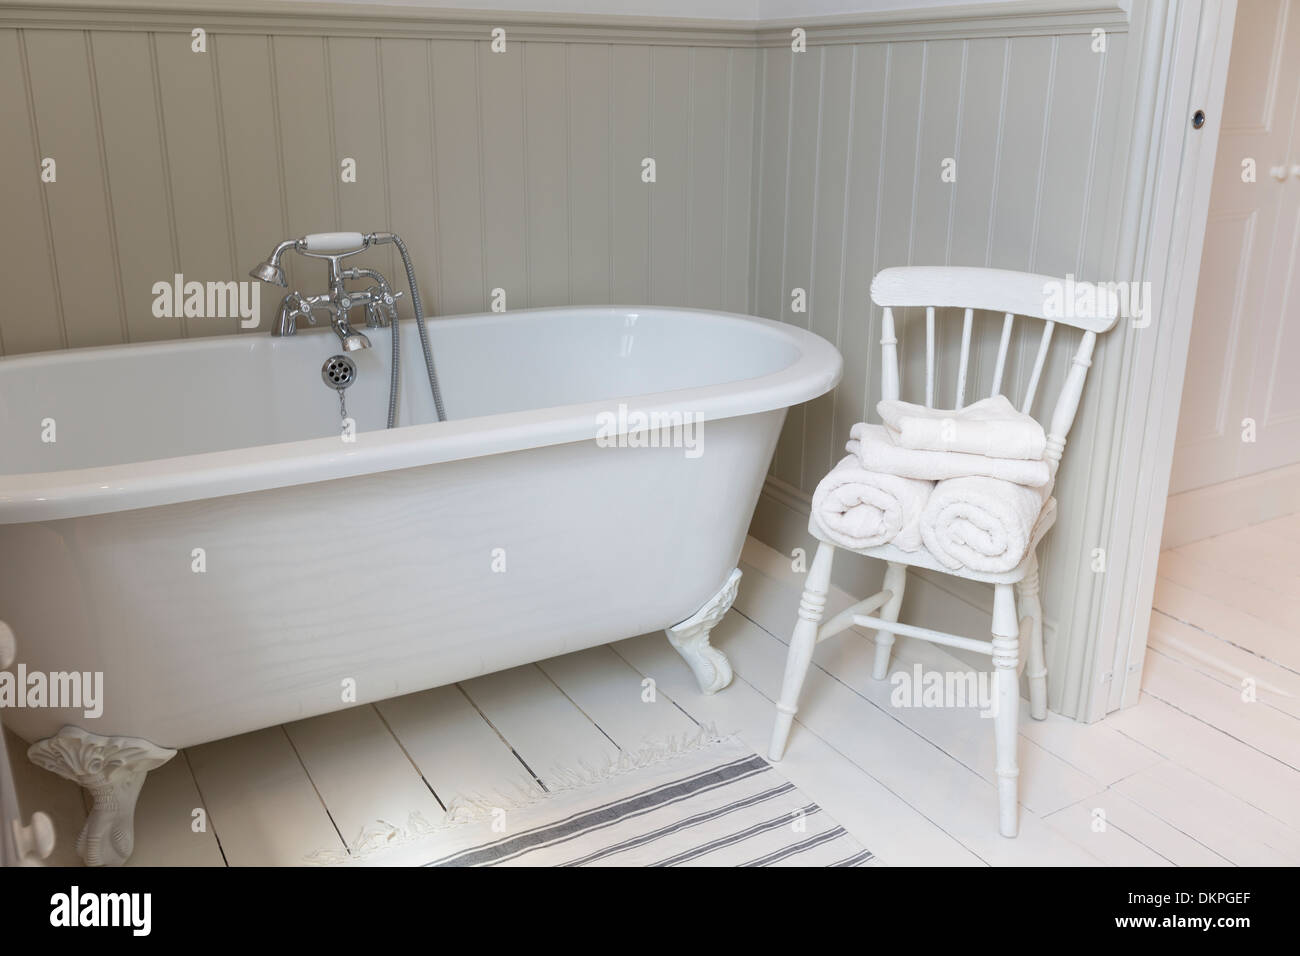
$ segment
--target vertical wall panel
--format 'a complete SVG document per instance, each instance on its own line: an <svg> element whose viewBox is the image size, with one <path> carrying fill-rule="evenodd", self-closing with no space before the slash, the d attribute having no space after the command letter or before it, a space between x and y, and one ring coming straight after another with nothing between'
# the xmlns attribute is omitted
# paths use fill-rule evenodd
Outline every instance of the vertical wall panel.
<svg viewBox="0 0 1300 956"><path fill-rule="evenodd" d="M331 175L337 180L339 229L365 232L389 230L391 217L388 201L386 147L380 110L380 75L378 40L358 37L336 38L327 40L326 59L335 153L332 157ZM393 246L389 245L371 249L349 260L349 265L374 268L382 272L397 289L406 289L406 280ZM344 159L356 160L356 182L343 182L341 165Z"/></svg>
<svg viewBox="0 0 1300 956"><path fill-rule="evenodd" d="M651 186L642 182L642 161L651 155L650 130L651 79L650 48L641 46L621 47L611 61L614 114L612 189L613 235L612 276L615 302L622 304L648 302L650 294L649 279L649 219Z"/></svg>
<svg viewBox="0 0 1300 956"><path fill-rule="evenodd" d="M40 156L53 158L57 165L57 182L45 185L67 344L74 347L118 343L125 338L119 299L120 276L114 254L114 239L110 226L106 176L101 160L96 109L89 59L88 36L80 32L54 31L29 31L25 33L29 74Z"/></svg>
<svg viewBox="0 0 1300 956"><path fill-rule="evenodd" d="M723 212L725 245L724 262L724 307L729 311L745 313L750 311L750 273L753 205L751 198L753 183L754 136L756 127L756 90L758 54L752 50L730 50L728 56L728 79L727 135L723 155L725 191Z"/></svg>
<svg viewBox="0 0 1300 956"><path fill-rule="evenodd" d="M990 266L1024 270L1031 266L1037 209L1039 175L1043 154L1044 136L1054 44L1054 38L1029 37L1010 40L1007 84L1010 98L1001 129L1001 152L998 172L995 217L990 246Z"/></svg>
<svg viewBox="0 0 1300 956"><path fill-rule="evenodd" d="M235 276L246 279L248 271L270 254L275 244L289 237L283 189L284 172L280 158L281 143L275 106L275 88L271 63L271 39L264 36L231 35L208 38L217 61L230 189L230 206L235 235ZM268 330L283 290L264 284L261 289L262 330ZM299 264L291 254L282 260L290 287L294 287Z"/></svg>
<svg viewBox="0 0 1300 956"><path fill-rule="evenodd" d="M0 182L4 182L6 227L0 230L0 260L24 280L9 285L5 307L0 310L0 346L9 354L55 348L65 345L45 211L46 192L57 184L42 184L40 176L40 159L33 134L18 31L0 29L0 130Z"/></svg>
<svg viewBox="0 0 1300 956"><path fill-rule="evenodd" d="M483 145L482 164L485 263L483 282L489 293L495 288L504 290L507 307L527 306L527 247L525 227L524 86L522 59L523 43L508 43L503 53L493 53L485 43L480 49L478 74L481 97L480 134Z"/></svg>
<svg viewBox="0 0 1300 956"><path fill-rule="evenodd" d="M687 301L696 307L722 309L724 305L726 222L725 207L730 169L726 168L728 92L727 79L730 51L706 47L693 50L691 127L689 131L688 159L690 166L687 203L688 223Z"/></svg>
<svg viewBox="0 0 1300 956"><path fill-rule="evenodd" d="M812 289L813 241L817 204L818 164L823 66L826 47L815 47L804 53L780 51L791 58L791 97L785 201L779 318L804 328L808 325L808 309L815 308L816 290ZM777 447L773 469L775 475L793 485L799 485L802 464L805 409L799 406L788 413ZM804 311L794 312L793 290L802 288L805 294Z"/></svg>
<svg viewBox="0 0 1300 956"><path fill-rule="evenodd" d="M926 55L925 45L921 43L892 43L885 124L888 147L882 159L881 202L878 214L879 241L874 272L887 267L931 262L933 251L926 249L914 249L912 241L914 222L914 184L918 175L919 158L917 154L918 132L924 119L922 96ZM920 402L925 398L924 341L925 330L923 313L916 310L895 310L896 330L900 345L901 393L904 399ZM874 405L880 399L878 369L869 376L863 419L878 420Z"/></svg>
<svg viewBox="0 0 1300 956"><path fill-rule="evenodd" d="M652 76L651 155L656 163L656 181L648 186L650 193L650 303L682 306L687 274L687 199L690 170L688 137L692 105L691 73L694 51L684 48L656 47L651 50Z"/></svg>
<svg viewBox="0 0 1300 956"><path fill-rule="evenodd" d="M190 34L159 33L155 37L170 192L178 253L177 269L189 281L226 281L245 278L247 267L240 269L232 260L232 243L229 228L228 186L223 166L223 148L216 96L212 47L205 53L192 52ZM191 318L183 321L187 335L227 334L238 329L238 318Z"/></svg>
<svg viewBox="0 0 1300 956"><path fill-rule="evenodd" d="M1099 157L1094 153L1103 56L1093 52L1091 36L1073 36L1059 38L1055 66L1057 80L1053 85L1053 98L1048 107L1050 122L1043 158L1042 181L1039 200L1039 223L1033 270L1051 275L1076 274L1080 266L1083 227L1097 164L1106 164L1109 157Z"/></svg>
<svg viewBox="0 0 1300 956"><path fill-rule="evenodd" d="M826 48L822 47L800 54L790 53L792 77L789 140L787 144L788 168L786 179L785 217L781 296L779 317L784 321L805 327L808 323L808 312L794 313L791 293L794 288L803 288L808 295L806 305L811 306L816 292L811 286L813 249L822 107L822 73Z"/></svg>
<svg viewBox="0 0 1300 956"><path fill-rule="evenodd" d="M962 80L964 41L950 40L926 42L926 68L922 93L923 121L917 140L917 172L913 195L914 223L911 244L914 261L947 264L954 183L945 182L942 174L946 160L956 160L959 109L964 105ZM961 326L948 315L936 325L936 402L945 407L953 407L960 349ZM919 251L925 259L916 258Z"/></svg>
<svg viewBox="0 0 1300 956"><path fill-rule="evenodd" d="M340 229L337 204L340 181L340 157L336 151L333 136L333 116L329 106L324 40L316 37L275 38L272 52L275 78L275 97L278 104L282 154L286 171L285 188L290 234L294 236ZM302 263L299 268L306 272L305 282L320 281L321 271L314 264Z"/></svg>
<svg viewBox="0 0 1300 956"><path fill-rule="evenodd" d="M758 153L759 175L756 221L757 236L754 269L755 292L753 306L756 313L769 318L781 317L784 297L782 286L782 267L785 245L788 153L790 138L791 108L792 53L787 49L775 48L762 51L762 88L763 131Z"/></svg>
<svg viewBox="0 0 1300 956"><path fill-rule="evenodd" d="M955 183L945 182L942 175L946 159L956 160L959 110L963 107L963 69L964 41L933 41L926 43L926 63L923 92L923 122L917 141L917 175L914 189L915 221L912 243L914 249L924 249L930 257L939 254L946 258Z"/></svg>
<svg viewBox="0 0 1300 956"><path fill-rule="evenodd" d="M413 258L417 279L426 310L431 313L443 313L438 251L440 242L456 240L438 235L437 200L434 181L433 122L427 42L413 39L383 39L380 45L382 112L387 161L388 204L392 220L392 229L403 237ZM401 315L412 315L409 299L403 297Z"/></svg>
<svg viewBox="0 0 1300 956"><path fill-rule="evenodd" d="M469 41L434 41L431 50L436 155L437 159L438 233L445 240L439 244L443 290L442 312L459 313L483 311L487 304L483 278L483 242L481 176L478 134L478 97L475 43Z"/></svg>
<svg viewBox="0 0 1300 956"><path fill-rule="evenodd" d="M892 54L887 44L869 44L858 47L855 53L853 103L849 147L853 163L847 191L843 292L843 312L839 319L837 343L845 362L841 383L834 392L831 428L832 457L838 458L851 425L862 420L872 391L871 403L879 398L879 312L870 302L869 284L879 262L877 238L883 228L878 213L882 187L883 157L887 147L884 122ZM819 475L807 474L808 483L819 481Z"/></svg>
<svg viewBox="0 0 1300 956"><path fill-rule="evenodd" d="M568 119L571 143L568 176L570 215L570 283L572 299L575 303L605 303L610 301L611 248L612 122L612 91L610 86L611 50L610 46L591 44L568 45Z"/></svg>
<svg viewBox="0 0 1300 956"><path fill-rule="evenodd" d="M1006 111L1002 131L995 213L990 245L990 266L1025 271L1033 266L1035 233L1039 220L1038 201L1047 107L1050 98L1055 38L1029 37L1010 40L1007 82L1011 103ZM1035 331L1028 322L1017 322L1003 387L1018 405L1034 358L1036 340L1027 341L1026 336Z"/></svg>
<svg viewBox="0 0 1300 956"><path fill-rule="evenodd" d="M100 33L93 37L95 76L103 127L104 150L112 192L113 219L128 336L131 341L170 338L176 334L177 320L152 315L154 282L173 282L174 266L169 203L157 110L140 107L154 104L156 87L149 36L137 33Z"/></svg>
<svg viewBox="0 0 1300 956"><path fill-rule="evenodd" d="M1005 84L1010 41L1003 38L979 38L966 42L962 108L959 120L957 181L952 185L953 199L949 260L952 265L986 266L991 260L990 236L997 193L992 186L998 179L1002 126L1008 91ZM980 314L976 319L978 334L972 344L969 394L971 398L986 397L992 386L1002 320L1001 316Z"/></svg>
<svg viewBox="0 0 1300 956"><path fill-rule="evenodd" d="M569 249L567 81L565 45L526 43L523 54L525 93L525 166L528 254L528 305L533 306L563 305L569 302Z"/></svg>
<svg viewBox="0 0 1300 956"><path fill-rule="evenodd" d="M855 48L848 46L826 47L823 70L818 149L817 191L814 197L816 230L813 237L812 272L807 326L833 343L839 338L846 264L844 258L847 217L847 190L850 179L850 138L852 118ZM805 407L803 450L799 486L814 484L838 459L844 440L832 434L834 393L813 400Z"/></svg>

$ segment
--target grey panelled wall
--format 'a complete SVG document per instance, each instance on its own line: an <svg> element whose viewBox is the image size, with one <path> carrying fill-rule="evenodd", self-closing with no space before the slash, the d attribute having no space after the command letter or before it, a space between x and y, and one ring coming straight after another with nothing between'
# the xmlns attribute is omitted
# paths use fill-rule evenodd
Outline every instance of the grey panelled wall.
<svg viewBox="0 0 1300 956"><path fill-rule="evenodd" d="M878 422L880 310L869 303L871 276L889 265L926 264L987 266L1098 280L1114 249L1106 234L1120 190L1111 187L1115 99L1121 83L1126 35L1108 30L1105 53L1098 53L1087 21L1060 35L954 38L818 46L799 56L780 49L764 49L759 68L760 145L756 174L755 251L752 303L755 313L808 327L836 343L845 358L844 380L834 393L790 412L753 531L785 551L809 544L803 529L810 492L843 452L850 425L867 418ZM1083 510L1096 425L1097 370L1071 435L1055 493L1063 504L1057 527L1046 541L1043 576L1052 704L1059 707L1067 661L1085 642L1084 635L1054 641L1055 624L1081 593L1080 582L1091 574L1092 544L1083 540ZM992 590L938 575L922 577L960 599L955 624L978 636L987 630ZM969 395L986 395L991 387L1002 317L983 314L976 321ZM1062 326L1055 334L1033 412L1047 418L1081 333ZM903 398L924 401L924 312L919 326L906 314L900 330ZM1007 392L1018 405L1029 377L1041 324L1018 323L1007 372ZM952 407L961 325L941 313L937 405ZM840 561L839 583L851 588L881 569ZM806 289L807 312L792 312L792 289ZM932 605L935 592L924 585L911 597ZM940 176L948 159L955 161L955 182ZM1106 340L1102 338L1094 365L1105 362Z"/></svg>
<svg viewBox="0 0 1300 956"><path fill-rule="evenodd" d="M504 288L508 308L574 303L668 303L747 312L756 49L632 43L509 41L503 54L476 40L212 31L206 54L192 52L189 32L0 28L0 181L4 182L5 228L0 234L0 256L19 277L0 316L0 347L4 354L235 331L236 320L154 318L152 285L178 273L200 281L243 278L280 238L314 231L391 228L403 235L415 255L423 294L441 314L485 311L492 288ZM43 184L37 174L44 157L55 159L57 181ZM642 158L657 159L657 182L642 183ZM341 182L344 157L357 160L357 182ZM278 301L267 286L262 308L264 330ZM376 262L404 285L387 248Z"/></svg>
<svg viewBox="0 0 1300 956"><path fill-rule="evenodd" d="M660 303L751 312L810 327L840 346L845 378L833 394L790 412L752 531L783 551L806 544L807 496L838 456L851 423L871 417L879 392L879 311L869 305L869 279L880 268L908 263L985 265L1100 280L1114 258L1121 188L1116 129L1128 112L1119 95L1135 64L1126 60L1126 17L1103 0L1095 8L993 5L956 15L895 13L809 29L807 52L792 52L788 28L513 20L505 53L491 52L487 21L309 3L230 7L98 5L91 23L76 6L0 2L0 182L4 183L0 256L13 275L0 316L0 353L234 332L237 320L155 318L152 285L179 273L199 281L239 279L282 237L332 229L395 229L412 247L424 296L440 314L483 311L499 287L509 308L574 303ZM1093 576L1084 509L1093 451L1105 448L1112 423L1098 421L1099 385L1112 348L1102 339L1056 489L1064 505L1044 562L1051 705L1078 715L1095 634L1055 634L1057 621L1082 620ZM986 590L924 576L908 597L950 615L936 626L985 632ZM1078 337L1063 327L1055 337L1036 412L1055 395ZM973 346L975 390L990 387L998 319L984 316ZM904 395L916 396L918 330L903 318ZM1034 353L1017 338L1008 382L1023 388ZM853 585L875 571L841 560L836 577ZM208 51L192 53L190 30L196 20L208 23ZM958 334L948 327L940 362L955 368ZM371 259L400 282L391 247ZM289 283L320 281L288 257ZM57 181L42 184L38 172L46 156L57 161ZM357 182L341 181L342 159L356 160ZM657 180L641 181L645 157L655 159ZM795 288L805 290L807 311L792 310ZM1106 52L1094 52L1096 28L1105 29ZM946 159L955 161L955 182L941 177ZM277 301L267 288L263 329Z"/></svg>

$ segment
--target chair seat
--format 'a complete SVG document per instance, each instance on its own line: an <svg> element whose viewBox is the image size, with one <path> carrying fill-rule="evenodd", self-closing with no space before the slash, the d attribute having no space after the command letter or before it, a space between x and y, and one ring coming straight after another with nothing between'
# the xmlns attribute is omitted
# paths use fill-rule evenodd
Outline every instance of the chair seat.
<svg viewBox="0 0 1300 956"><path fill-rule="evenodd" d="M1057 507L1045 507L1036 523L1028 548L1017 566L1005 572L984 572L966 568L952 569L943 564L925 547L913 552L905 551L891 544L862 549L848 548L831 538L821 526L815 511L809 515L809 532L819 540L842 550L892 563L924 568L963 579L989 583L1016 583L1022 580L1028 572L1038 544L1046 533L1054 524L1057 517Z"/></svg>

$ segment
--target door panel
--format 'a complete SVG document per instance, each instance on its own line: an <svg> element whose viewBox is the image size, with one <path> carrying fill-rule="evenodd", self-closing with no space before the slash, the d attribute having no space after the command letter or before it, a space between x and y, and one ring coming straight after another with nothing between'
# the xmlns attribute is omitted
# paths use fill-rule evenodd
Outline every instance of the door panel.
<svg viewBox="0 0 1300 956"><path fill-rule="evenodd" d="M1300 0L1243 0L1238 7L1220 139L1170 489L1176 493L1300 461L1300 377L1290 371L1300 360L1300 289L1291 280L1300 250L1300 139L1295 132L1300 94ZM1243 441L1246 419L1253 420L1255 442ZM1254 160L1254 180L1244 173L1244 163Z"/></svg>

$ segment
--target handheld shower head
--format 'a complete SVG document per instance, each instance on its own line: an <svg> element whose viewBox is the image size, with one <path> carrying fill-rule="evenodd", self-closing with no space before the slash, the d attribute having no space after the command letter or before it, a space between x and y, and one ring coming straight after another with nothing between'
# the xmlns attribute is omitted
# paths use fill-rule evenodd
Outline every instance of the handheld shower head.
<svg viewBox="0 0 1300 956"><path fill-rule="evenodd" d="M266 260L250 270L249 275L254 278L264 282L283 287L287 284L283 269L277 261Z"/></svg>
<svg viewBox="0 0 1300 956"><path fill-rule="evenodd" d="M258 280L283 287L287 285L285 274L281 264L282 255L286 250L297 246L298 240L287 240L276 246L272 253L267 259L249 271L249 275Z"/></svg>

